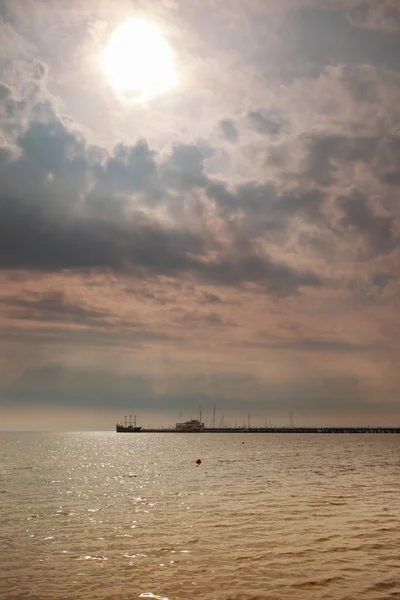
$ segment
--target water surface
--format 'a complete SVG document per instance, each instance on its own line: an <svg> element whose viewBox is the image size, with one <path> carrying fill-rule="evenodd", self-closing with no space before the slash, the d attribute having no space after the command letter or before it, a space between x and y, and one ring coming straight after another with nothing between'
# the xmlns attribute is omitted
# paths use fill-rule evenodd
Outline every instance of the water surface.
<svg viewBox="0 0 400 600"><path fill-rule="evenodd" d="M330 599L400 599L400 436L392 435L145 434L117 434L113 432L77 433L0 433L0 597L8 600L33 599L132 599L151 594L171 600ZM196 458L201 458L203 464L196 466Z"/></svg>

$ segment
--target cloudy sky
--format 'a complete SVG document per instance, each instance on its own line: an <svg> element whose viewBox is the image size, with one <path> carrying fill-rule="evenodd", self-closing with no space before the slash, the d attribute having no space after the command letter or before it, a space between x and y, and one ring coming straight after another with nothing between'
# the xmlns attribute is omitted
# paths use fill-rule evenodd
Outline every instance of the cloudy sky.
<svg viewBox="0 0 400 600"><path fill-rule="evenodd" d="M95 0L0 0L0 332L0 428L111 428L124 414L137 413L141 425L167 425L181 418L196 417L199 403L210 420L214 401L219 415L243 421L250 410L252 423L287 424L290 409L297 424L387 424L400 423L400 204L400 4L395 0ZM121 43L106 70L104 58L116 31L125 24L146 23L160 38L144 37L144 46ZM172 69L169 84L163 86L168 68Z"/></svg>

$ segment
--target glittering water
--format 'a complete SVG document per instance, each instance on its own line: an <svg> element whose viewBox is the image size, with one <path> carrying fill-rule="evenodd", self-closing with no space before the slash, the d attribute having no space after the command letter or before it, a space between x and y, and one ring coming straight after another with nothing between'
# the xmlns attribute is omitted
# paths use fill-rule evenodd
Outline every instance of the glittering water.
<svg viewBox="0 0 400 600"><path fill-rule="evenodd" d="M120 599L133 598L204 599L383 599L400 598L400 435L256 435L126 434L100 433L0 433L0 598L9 600L32 599ZM203 464L196 466L196 458L201 458Z"/></svg>

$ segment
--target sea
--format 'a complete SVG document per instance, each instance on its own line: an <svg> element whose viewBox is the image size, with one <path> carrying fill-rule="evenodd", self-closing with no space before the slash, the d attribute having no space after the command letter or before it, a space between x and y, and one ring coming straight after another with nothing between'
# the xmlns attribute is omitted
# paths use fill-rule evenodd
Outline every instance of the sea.
<svg viewBox="0 0 400 600"><path fill-rule="evenodd" d="M0 433L0 598L10 600L108 600L146 598L177 600L315 600L388 600L400 597L400 435L292 434L118 434L114 432L42 433Z"/></svg>

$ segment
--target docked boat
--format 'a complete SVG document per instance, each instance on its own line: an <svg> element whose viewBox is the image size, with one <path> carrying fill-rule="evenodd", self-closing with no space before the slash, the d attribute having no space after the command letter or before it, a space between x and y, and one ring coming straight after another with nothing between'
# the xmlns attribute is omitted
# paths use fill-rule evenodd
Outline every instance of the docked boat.
<svg viewBox="0 0 400 600"><path fill-rule="evenodd" d="M176 423L175 430L178 432L195 432L204 431L205 428L203 423L198 420L194 419L194 420L187 421L180 423Z"/></svg>
<svg viewBox="0 0 400 600"><path fill-rule="evenodd" d="M138 432L142 431L142 427L137 425L136 419L136 415L134 416L134 420L132 424L132 415L130 415L129 423L127 420L127 417L125 416L124 424L118 423L116 425L116 431L119 432Z"/></svg>

